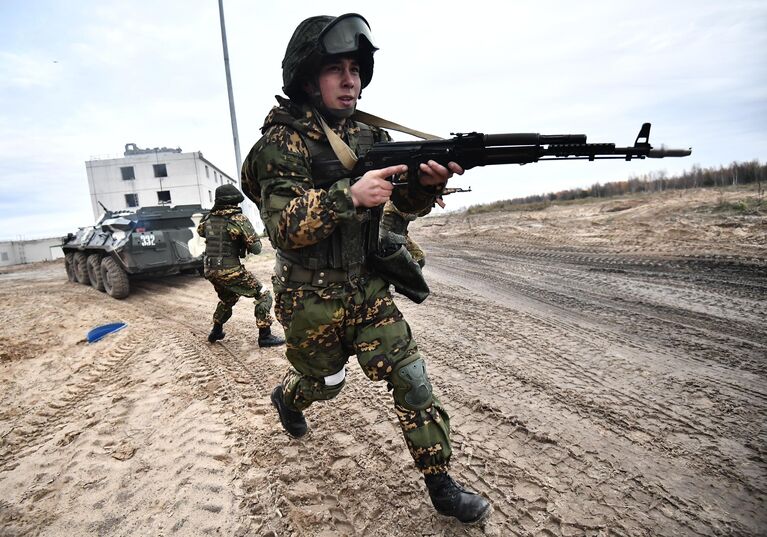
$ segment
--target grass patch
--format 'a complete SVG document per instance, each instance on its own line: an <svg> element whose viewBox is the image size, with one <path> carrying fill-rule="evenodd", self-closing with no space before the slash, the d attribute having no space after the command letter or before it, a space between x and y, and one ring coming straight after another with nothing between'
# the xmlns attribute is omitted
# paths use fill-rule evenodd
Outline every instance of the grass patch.
<svg viewBox="0 0 767 537"><path fill-rule="evenodd" d="M627 200L643 194L637 194L635 195L628 195L605 198L588 197L568 200L549 200L537 202L522 203L514 200L500 200L492 203L473 205L468 207L465 211L468 215L473 215L493 212L512 211L516 211L523 212L544 210L552 206L560 206L565 207L570 206L585 205L608 201L614 201Z"/></svg>
<svg viewBox="0 0 767 537"><path fill-rule="evenodd" d="M465 210L466 214L471 215L483 214L493 212L516 211L535 211L542 210L550 206L552 202L540 202L524 204L514 203L510 200L501 200L491 203L474 205L470 206Z"/></svg>
<svg viewBox="0 0 767 537"><path fill-rule="evenodd" d="M727 201L721 200L715 205L707 208L709 212L736 216L752 216L764 214L767 210L767 201L762 198L749 197L739 200Z"/></svg>

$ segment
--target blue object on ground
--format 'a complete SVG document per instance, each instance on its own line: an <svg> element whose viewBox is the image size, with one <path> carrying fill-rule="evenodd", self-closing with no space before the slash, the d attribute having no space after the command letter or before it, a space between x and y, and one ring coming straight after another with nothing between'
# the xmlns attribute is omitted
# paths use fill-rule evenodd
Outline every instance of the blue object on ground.
<svg viewBox="0 0 767 537"><path fill-rule="evenodd" d="M127 323L119 322L117 323L112 323L99 326L89 331L87 335L87 342L92 343L98 341L104 337L109 334L120 330L126 326Z"/></svg>

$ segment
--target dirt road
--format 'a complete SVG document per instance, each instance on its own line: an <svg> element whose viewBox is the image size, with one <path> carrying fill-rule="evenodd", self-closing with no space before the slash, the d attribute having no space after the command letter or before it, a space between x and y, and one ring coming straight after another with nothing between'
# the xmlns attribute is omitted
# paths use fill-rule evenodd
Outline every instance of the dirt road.
<svg viewBox="0 0 767 537"><path fill-rule="evenodd" d="M0 272L0 535L98 536L243 535L327 537L337 535L431 536L762 535L767 531L767 329L767 217L715 210L754 193L693 191L561 207L526 213L457 214L419 220L410 231L428 253L427 274L433 293L421 306L397 297L426 359L434 388L452 416L455 478L490 497L495 511L483 526L463 527L434 513L401 438L385 386L368 382L351 360L345 389L333 403L314 405L307 413L311 433L297 441L283 433L267 396L286 366L280 349L257 349L251 302L238 303L223 342L211 346L205 341L215 300L212 288L204 279L184 276L135 283L130 298L118 302L91 288L66 282L62 263L37 264ZM126 321L127 328L92 345L82 342L89 328L111 321ZM267 282L272 262L270 250L247 265Z"/></svg>

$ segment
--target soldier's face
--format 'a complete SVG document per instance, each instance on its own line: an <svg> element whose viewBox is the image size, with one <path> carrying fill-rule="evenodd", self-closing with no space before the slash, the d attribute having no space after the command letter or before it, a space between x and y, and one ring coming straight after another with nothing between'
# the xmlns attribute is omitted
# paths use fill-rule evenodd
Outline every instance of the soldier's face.
<svg viewBox="0 0 767 537"><path fill-rule="evenodd" d="M361 83L359 63L355 59L347 58L337 58L322 66L318 78L318 82L323 104L330 109L354 109L361 90Z"/></svg>

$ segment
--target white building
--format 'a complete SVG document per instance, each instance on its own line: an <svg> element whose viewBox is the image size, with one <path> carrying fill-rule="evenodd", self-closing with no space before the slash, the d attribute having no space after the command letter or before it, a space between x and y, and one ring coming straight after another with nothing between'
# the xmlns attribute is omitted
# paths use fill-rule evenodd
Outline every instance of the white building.
<svg viewBox="0 0 767 537"><path fill-rule="evenodd" d="M199 204L204 208L212 208L214 199L214 192L217 187L228 183L239 187L238 182L227 175L203 157L201 152L183 153L180 148L173 149L167 148L139 149L133 142L125 145L124 158L95 159L85 162L94 217L98 219L103 212L101 204L109 210L134 209L145 206Z"/></svg>
<svg viewBox="0 0 767 537"><path fill-rule="evenodd" d="M0 267L43 261L48 261L64 257L61 247L62 241L61 237L31 240L7 241L0 241Z"/></svg>

